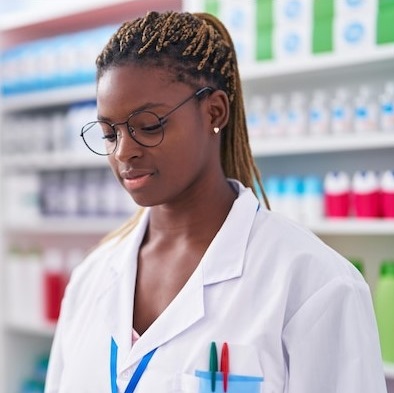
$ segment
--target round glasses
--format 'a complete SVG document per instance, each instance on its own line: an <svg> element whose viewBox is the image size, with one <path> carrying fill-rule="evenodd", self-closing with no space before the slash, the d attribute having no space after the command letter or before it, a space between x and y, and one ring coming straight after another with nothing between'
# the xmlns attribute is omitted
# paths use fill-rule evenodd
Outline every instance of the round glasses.
<svg viewBox="0 0 394 393"><path fill-rule="evenodd" d="M167 118L174 112L193 98L200 98L206 93L212 93L214 88L208 87L203 87L185 99L164 115L160 116L153 112L146 110L137 111L132 113L125 122L117 123L110 123L100 120L87 123L82 129L80 135L88 148L94 153L105 156L113 154L116 151L121 133L119 126L126 125L129 136L136 142L142 146L147 147L154 147L159 145L164 139L164 126L167 122Z"/></svg>

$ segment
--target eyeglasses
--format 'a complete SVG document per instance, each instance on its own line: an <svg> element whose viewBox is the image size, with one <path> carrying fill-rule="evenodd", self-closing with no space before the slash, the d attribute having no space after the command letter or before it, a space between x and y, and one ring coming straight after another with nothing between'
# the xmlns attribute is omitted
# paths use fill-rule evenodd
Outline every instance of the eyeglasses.
<svg viewBox="0 0 394 393"><path fill-rule="evenodd" d="M203 87L181 102L163 116L159 116L154 112L146 110L137 111L132 113L125 122L115 123L109 123L101 120L90 122L83 126L80 135L88 148L94 153L104 156L113 154L116 150L118 145L118 140L122 136L118 126L127 125L128 135L136 142L142 146L147 147L153 147L157 146L163 141L164 135L164 127L169 116L193 98L200 98L206 93L212 93L214 88L208 87Z"/></svg>

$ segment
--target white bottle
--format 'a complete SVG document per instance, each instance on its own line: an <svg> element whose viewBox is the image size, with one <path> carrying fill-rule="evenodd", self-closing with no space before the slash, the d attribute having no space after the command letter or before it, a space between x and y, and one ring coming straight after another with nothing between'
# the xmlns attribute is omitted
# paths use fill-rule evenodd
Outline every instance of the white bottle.
<svg viewBox="0 0 394 393"><path fill-rule="evenodd" d="M296 91L291 94L290 97L287 114L287 126L286 131L288 135L293 136L297 136L305 134L307 130L307 119L306 96L302 92Z"/></svg>
<svg viewBox="0 0 394 393"><path fill-rule="evenodd" d="M309 175L303 178L303 184L302 207L301 215L302 221L307 224L314 223L319 221L323 219L324 215L324 204L323 183L322 179L318 176L314 175Z"/></svg>
<svg viewBox="0 0 394 393"><path fill-rule="evenodd" d="M352 109L349 100L349 90L343 87L337 89L333 98L331 102L331 131L335 134L343 134L351 132L353 127L352 122Z"/></svg>
<svg viewBox="0 0 394 393"><path fill-rule="evenodd" d="M266 108L266 101L264 97L260 95L254 95L250 100L248 104L247 111L247 117L248 133L251 138L257 138L262 136L264 132L264 120Z"/></svg>
<svg viewBox="0 0 394 393"><path fill-rule="evenodd" d="M266 131L267 135L272 136L283 136L286 125L285 98L283 95L278 93L279 94L273 94L269 100L269 104L266 115Z"/></svg>
<svg viewBox="0 0 394 393"><path fill-rule="evenodd" d="M365 85L360 87L359 92L355 100L354 109L354 127L357 132L372 132L377 131L378 127L378 109L377 100L373 93L372 88L369 86Z"/></svg>
<svg viewBox="0 0 394 393"><path fill-rule="evenodd" d="M325 91L321 90L316 90L313 94L310 104L309 111L309 133L312 135L326 135L329 131L329 108L327 100L327 95Z"/></svg>
<svg viewBox="0 0 394 393"><path fill-rule="evenodd" d="M380 97L379 102L380 106L379 111L379 115L380 127L381 131L385 131L392 132L394 131L394 80L386 83L383 94Z"/></svg>

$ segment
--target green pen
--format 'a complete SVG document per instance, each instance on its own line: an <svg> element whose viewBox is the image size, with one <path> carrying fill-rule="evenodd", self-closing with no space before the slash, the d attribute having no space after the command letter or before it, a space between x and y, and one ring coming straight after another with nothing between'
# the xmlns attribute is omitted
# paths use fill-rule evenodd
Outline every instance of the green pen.
<svg viewBox="0 0 394 393"><path fill-rule="evenodd" d="M209 370L211 373L211 391L215 393L216 385L216 372L218 372L218 360L216 343L212 341L210 348L210 353Z"/></svg>

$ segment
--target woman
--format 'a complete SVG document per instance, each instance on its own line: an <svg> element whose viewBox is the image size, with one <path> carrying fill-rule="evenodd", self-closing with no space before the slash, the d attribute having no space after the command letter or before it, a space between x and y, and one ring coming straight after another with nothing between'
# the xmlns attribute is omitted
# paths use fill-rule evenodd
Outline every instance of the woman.
<svg viewBox="0 0 394 393"><path fill-rule="evenodd" d="M217 19L210 15L169 12L161 14L150 11L145 17L124 23L111 39L97 59L97 90L98 120L85 125L81 134L88 148L97 154L106 155L115 176L141 209L131 221L107 238L74 273L66 292L52 350L45 393L62 392L205 392L326 393L330 392L359 393L382 393L386 391L375 321L368 286L353 266L307 230L269 210L249 146L241 87L234 48L227 31ZM266 206L261 206L256 195L262 193Z"/></svg>

